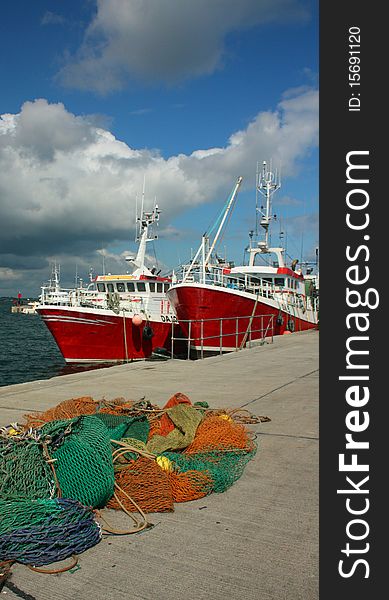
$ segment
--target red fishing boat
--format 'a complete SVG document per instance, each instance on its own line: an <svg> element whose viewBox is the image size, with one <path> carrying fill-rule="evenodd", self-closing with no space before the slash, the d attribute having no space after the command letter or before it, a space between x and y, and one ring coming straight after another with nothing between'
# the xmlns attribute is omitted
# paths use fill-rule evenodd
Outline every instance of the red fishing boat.
<svg viewBox="0 0 389 600"><path fill-rule="evenodd" d="M241 348L252 341L283 333L318 328L318 275L303 275L302 271L296 268L298 261L292 261L291 265L286 265L284 248L269 246L269 226L272 219L271 210L271 200L274 193L281 185L279 175L268 169L265 161L261 170L257 169L256 190L266 198L266 206L259 208L257 203L257 218L264 231L264 238L254 244L251 231L248 265L236 265L222 261L213 253L242 181L239 177L227 202L223 218L212 243L205 234L198 251L188 265L183 266L181 279L169 288L167 296L173 307L184 334L188 337L192 348L197 351L229 351Z"/></svg>
<svg viewBox="0 0 389 600"><path fill-rule="evenodd" d="M136 257L126 258L135 268L131 274L126 273L117 275L105 274L95 277L88 285L65 290L60 287L59 278L54 276L48 286L43 286L37 311L53 336L66 362L121 362L147 358L155 354L171 356L171 334L180 335L180 330L170 302L165 295L172 281L171 277L163 277L145 265L146 243L155 240L157 236L150 234L150 229L159 219L160 211L156 205L151 213L143 212L137 220L139 245Z"/></svg>

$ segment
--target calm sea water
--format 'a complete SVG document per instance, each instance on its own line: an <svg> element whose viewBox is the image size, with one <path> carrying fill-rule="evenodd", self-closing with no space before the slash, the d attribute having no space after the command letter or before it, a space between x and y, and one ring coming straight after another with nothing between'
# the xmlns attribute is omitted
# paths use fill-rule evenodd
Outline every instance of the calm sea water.
<svg viewBox="0 0 389 600"><path fill-rule="evenodd" d="M38 314L30 314L11 313L12 298L0 298L0 386L22 383L42 379L48 379L56 376L98 368L101 365L67 365L57 347L53 338Z"/></svg>

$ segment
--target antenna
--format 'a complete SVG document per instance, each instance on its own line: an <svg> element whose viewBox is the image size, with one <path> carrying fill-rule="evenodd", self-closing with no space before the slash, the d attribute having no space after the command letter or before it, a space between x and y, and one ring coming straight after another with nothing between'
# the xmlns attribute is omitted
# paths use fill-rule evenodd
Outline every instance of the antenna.
<svg viewBox="0 0 389 600"><path fill-rule="evenodd" d="M271 220L276 219L276 215L271 215L271 202L273 194L281 187L281 183L280 176L277 169L274 174L270 167L268 170L266 161L263 161L261 173L259 170L259 164L257 163L256 191L266 198L266 206L256 207L257 215L260 215L260 221L259 223L265 231L265 240L260 244L266 248L268 247L269 237L269 227ZM257 222L256 224L256 232L257 230Z"/></svg>
<svg viewBox="0 0 389 600"><path fill-rule="evenodd" d="M138 221L138 192L136 192L135 203L136 204L135 209L135 241L137 241L138 237L138 225L137 227Z"/></svg>
<svg viewBox="0 0 389 600"><path fill-rule="evenodd" d="M306 217L305 206L305 200L304 203L304 216L302 232L301 237L301 241L300 258L300 262L304 261L303 260L303 256L304 240L304 229Z"/></svg>
<svg viewBox="0 0 389 600"><path fill-rule="evenodd" d="M145 190L145 175L144 173L143 182L142 196L141 205L141 216L143 215L144 209Z"/></svg>

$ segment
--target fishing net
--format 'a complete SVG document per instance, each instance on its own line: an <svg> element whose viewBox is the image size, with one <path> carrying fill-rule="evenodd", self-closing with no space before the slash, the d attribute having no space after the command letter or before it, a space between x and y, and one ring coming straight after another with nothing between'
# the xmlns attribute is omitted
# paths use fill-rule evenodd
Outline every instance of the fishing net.
<svg viewBox="0 0 389 600"><path fill-rule="evenodd" d="M200 498L212 492L220 493L228 489L236 480L240 478L247 463L256 453L257 447L250 433L245 426L238 424L225 413L216 416L211 414L207 415L197 429L195 438L189 446L182 452L163 452L162 456L169 461L171 467L169 476L174 502L182 502Z"/></svg>
<svg viewBox="0 0 389 600"><path fill-rule="evenodd" d="M255 450L248 452L236 450L207 452L195 454L191 454L168 452L164 454L175 466L179 473L185 473L190 472L192 477L192 472L203 473L207 474L207 480L205 484L204 490L202 490L200 485L194 486L193 491L193 496L188 492L188 501L203 496L212 492L220 493L226 491L236 480L240 478L247 463L255 455Z"/></svg>
<svg viewBox="0 0 389 600"><path fill-rule="evenodd" d="M108 503L108 508L120 509L124 506L129 511L133 512L137 510L131 499L135 501L144 512L168 512L174 510L172 493L167 472L160 468L155 460L141 456L124 467L117 470L115 474L116 490L115 496Z"/></svg>
<svg viewBox="0 0 389 600"><path fill-rule="evenodd" d="M201 498L211 493L213 489L213 481L211 476L208 471L189 470L185 472L172 471L169 475L169 478L173 499L177 503L190 501Z"/></svg>
<svg viewBox="0 0 389 600"><path fill-rule="evenodd" d="M0 498L4 500L51 498L56 495L55 484L52 469L43 456L42 447L39 441L39 437L36 438L31 434L25 437L13 436L0 436Z"/></svg>
<svg viewBox="0 0 389 600"><path fill-rule="evenodd" d="M241 476L247 463L256 454L257 446L246 424L256 422L244 411L211 410L206 402L192 403L185 394L178 393L171 397L162 409L142 399L137 402L121 399L95 401L88 396L67 400L44 412L26 415L26 424L9 426L0 430L0 561L17 561L30 565L46 565L80 553L97 543L101 537L101 527L96 523L93 508L105 507L127 511L137 526L128 532L105 528L112 533L131 533L142 530L149 525L144 513L173 511L175 502L185 502L201 498L213 492L224 492ZM143 523L134 516L135 511L141 515Z"/></svg>
<svg viewBox="0 0 389 600"><path fill-rule="evenodd" d="M197 429L202 420L203 416L201 412L193 407L185 404L178 404L170 408L169 407L163 417L168 417L171 421L173 425L173 429L169 430L167 434L163 435L157 433L149 440L147 445L149 450L154 453L159 454L166 450L184 449L194 440Z"/></svg>
<svg viewBox="0 0 389 600"><path fill-rule="evenodd" d="M104 412L99 412L94 416L102 421L109 431L111 439L118 440L122 438L133 438L142 442L146 442L148 438L150 427L146 416L140 415L142 416L131 417L123 415Z"/></svg>
<svg viewBox="0 0 389 600"><path fill-rule="evenodd" d="M158 433L163 436L165 436L175 429L175 425L174 421L170 417L170 416L167 412L162 414L159 424L159 429ZM179 392L173 395L167 402L164 406L164 410L169 409L180 404L184 404L192 406L190 399L185 395Z"/></svg>
<svg viewBox="0 0 389 600"><path fill-rule="evenodd" d="M64 497L75 499L86 505L96 507L104 506L115 490L111 440L119 440L124 437L145 443L148 437L149 425L146 416L130 417L106 413L78 417L71 419L47 422L42 428L14 436L9 435L0 437L0 468L4 476L0 481L0 498L7 499L30 498L52 498L58 493ZM132 454L129 458L136 458L136 454Z"/></svg>
<svg viewBox="0 0 389 600"><path fill-rule="evenodd" d="M125 465L128 455L123 453L121 457L122 464L115 469L115 481L117 485L116 498L111 499L109 506L113 508L120 508L120 502L130 511L136 510L131 503L130 496L146 512L161 512L173 509L174 502L184 502L201 498L213 492L220 493L228 489L242 474L247 463L255 455L257 448L250 432L244 425L237 423L224 411L217 415L209 414L204 417L200 414L202 421L197 427L192 441L185 449L178 451L163 451L157 456L150 451L157 448L150 443L161 439L169 440L176 430L169 431L166 435L149 438L147 445L139 448L149 451L149 455ZM184 404L180 407L176 405L168 410L186 412L194 409Z"/></svg>
<svg viewBox="0 0 389 600"><path fill-rule="evenodd" d="M94 514L92 510L83 506L74 500L64 499L22 500L6 501L0 500L0 561L14 560L29 565L39 566L62 560L85 551L99 542L101 538L101 529L95 520Z"/></svg>
<svg viewBox="0 0 389 600"><path fill-rule="evenodd" d="M55 493L55 481L62 497L74 499L87 506L97 507L124 508L135 512L137 503L144 512L160 512L173 510L174 502L182 502L200 498L212 492L223 492L241 476L246 465L256 452L256 445L246 426L238 422L226 411L207 410L208 404L204 402L193 405L187 396L177 392L161 409L143 401L136 403L120 399L96 402L88 396L68 400L43 413L27 415L27 423L40 422L40 429L29 432L39 432L38 439L13 440L9 438L0 440L0 464L6 476L0 487L0 497L8 499L25 498L51 498ZM115 454L115 470L112 454L116 447L115 440L125 448Z"/></svg>
<svg viewBox="0 0 389 600"><path fill-rule="evenodd" d="M51 459L55 459L55 471L61 492L62 497L74 499L87 506L99 507L104 506L113 493L114 489L114 476L110 432L101 420L92 414L65 421L53 421L43 426L42 434L50 439L49 451Z"/></svg>
<svg viewBox="0 0 389 600"><path fill-rule="evenodd" d="M45 423L57 420L71 419L81 415L90 415L95 413L98 409L98 405L90 395L66 400L44 412L36 412L25 415L26 423L26 428L30 427L37 428L42 427Z"/></svg>
<svg viewBox="0 0 389 600"><path fill-rule="evenodd" d="M237 423L226 413L216 416L211 413L205 417L197 429L195 438L190 445L186 448L185 453L189 454L216 450L221 451L225 451L237 449L242 449L249 452L254 449L255 445L251 434L246 427L242 424Z"/></svg>
<svg viewBox="0 0 389 600"><path fill-rule="evenodd" d="M103 413L121 415L129 416L139 412L151 410L152 408L150 403L141 401L135 402L127 400L127 401L121 398L118 398L111 401L103 400L100 404L99 412Z"/></svg>
<svg viewBox="0 0 389 600"><path fill-rule="evenodd" d="M36 412L25 415L26 422L25 428L33 427L38 428L47 423L56 420L72 419L78 416L100 414L108 414L133 417L136 416L149 416L154 413L161 414L161 409L147 401L141 400L136 402L119 398L114 399L109 401L104 399L96 401L90 396L83 396L63 401L54 407L42 412Z"/></svg>

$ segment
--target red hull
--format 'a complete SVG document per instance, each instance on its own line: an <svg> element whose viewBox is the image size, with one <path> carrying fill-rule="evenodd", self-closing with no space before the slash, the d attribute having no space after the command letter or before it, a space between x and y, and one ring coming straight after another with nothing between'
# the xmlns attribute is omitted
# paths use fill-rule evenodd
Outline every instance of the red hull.
<svg viewBox="0 0 389 600"><path fill-rule="evenodd" d="M238 348L247 341L283 334L286 330L300 331L316 328L318 324L286 313L260 299L255 306L255 299L213 286L189 285L180 285L169 290L167 295L173 306L184 335L192 339L191 345L197 349L221 349L225 350ZM188 320L192 321L189 332L189 325ZM220 342L220 333L224 336ZM215 319L211 321L204 320Z"/></svg>
<svg viewBox="0 0 389 600"><path fill-rule="evenodd" d="M119 362L150 357L155 348L165 348L170 354L171 346L172 323L159 322L144 322L139 326L134 325L130 317L123 319L123 316L112 314L98 314L77 309L70 310L62 307L48 308L38 308L39 313L55 340L66 362ZM149 338L144 330L147 325L152 329L153 336ZM174 336L183 335L176 323L174 329Z"/></svg>

